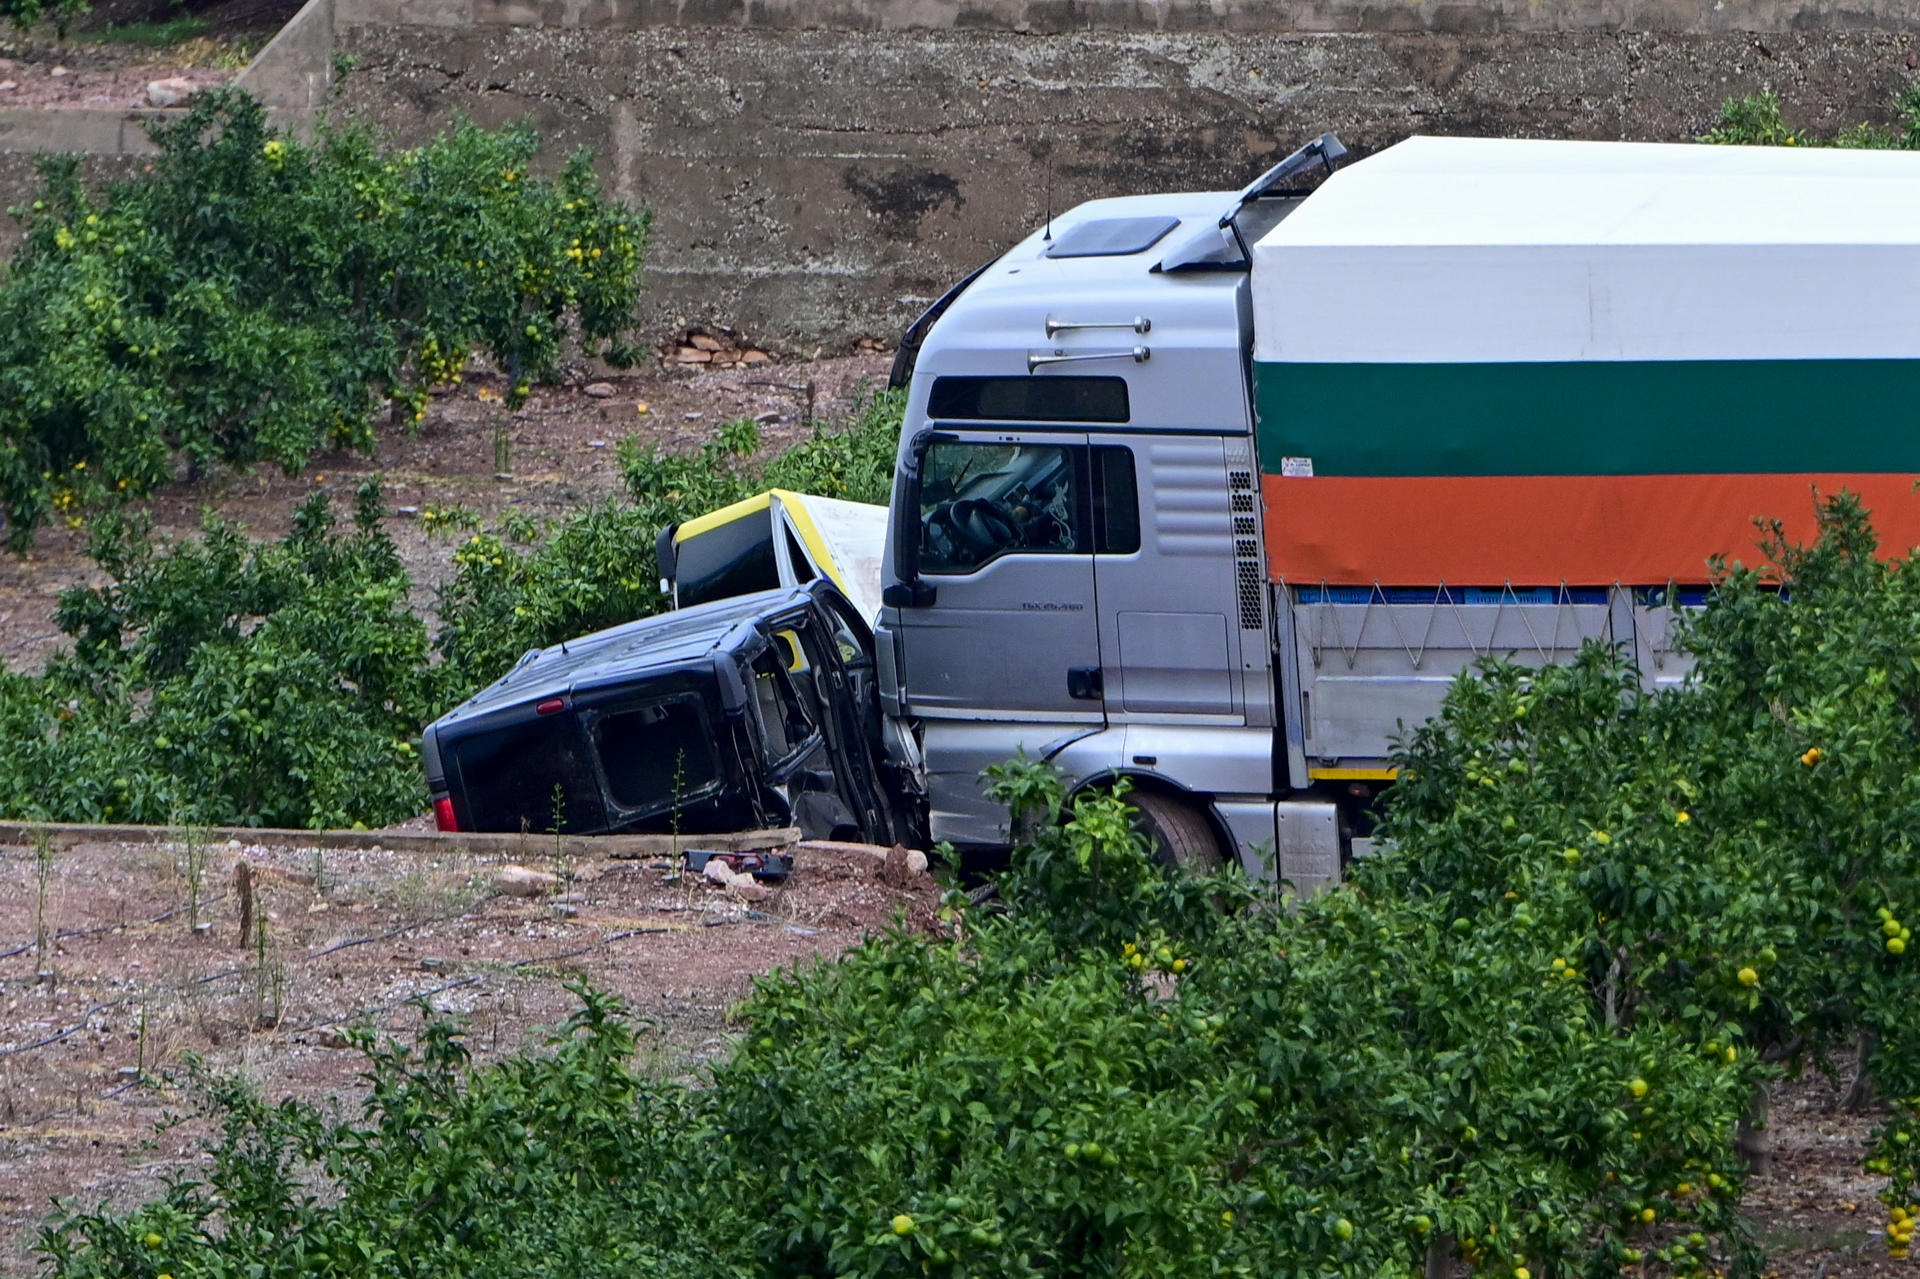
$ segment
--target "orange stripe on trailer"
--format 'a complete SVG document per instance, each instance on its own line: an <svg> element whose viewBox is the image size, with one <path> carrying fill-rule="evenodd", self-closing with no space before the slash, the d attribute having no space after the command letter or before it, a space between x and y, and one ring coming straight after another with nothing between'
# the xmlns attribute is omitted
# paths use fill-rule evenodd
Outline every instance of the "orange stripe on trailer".
<svg viewBox="0 0 1920 1279"><path fill-rule="evenodd" d="M1269 574L1277 581L1344 585L1499 584L1545 585L1703 584L1709 581L1707 558L1716 553L1752 566L1761 563L1755 518L1780 519L1793 540L1808 541L1816 530L1816 499L1849 490L1871 511L1884 553L1901 555L1920 544L1920 501L1912 474L1867 474L1429 477L1288 477L1262 475Z"/></svg>

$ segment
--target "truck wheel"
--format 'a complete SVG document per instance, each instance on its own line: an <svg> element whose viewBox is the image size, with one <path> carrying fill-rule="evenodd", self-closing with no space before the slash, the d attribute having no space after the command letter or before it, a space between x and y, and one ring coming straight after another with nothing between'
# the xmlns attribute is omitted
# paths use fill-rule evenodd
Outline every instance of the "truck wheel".
<svg viewBox="0 0 1920 1279"><path fill-rule="evenodd" d="M1158 793L1137 791L1127 795L1124 800L1138 811L1137 824L1148 840L1154 860L1164 866L1178 868L1197 875L1213 875L1224 868L1225 858L1213 828L1205 815L1190 803Z"/></svg>

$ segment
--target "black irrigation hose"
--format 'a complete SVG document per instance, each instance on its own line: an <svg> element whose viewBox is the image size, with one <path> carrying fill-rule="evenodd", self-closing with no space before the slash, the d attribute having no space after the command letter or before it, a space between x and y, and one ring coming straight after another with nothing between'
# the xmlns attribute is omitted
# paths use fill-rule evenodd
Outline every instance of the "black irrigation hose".
<svg viewBox="0 0 1920 1279"><path fill-rule="evenodd" d="M56 941L105 933L127 928L148 926L166 921L191 908L177 907L151 918L139 921L126 921L80 929L60 930L48 940ZM5 951L0 951L0 959L10 958L35 948L38 942L28 942ZM225 899L230 894L222 893L198 903L199 907L209 907Z"/></svg>
<svg viewBox="0 0 1920 1279"><path fill-rule="evenodd" d="M0 1059L51 1045L63 1041L84 1028L95 1014L142 998L147 992L136 992L114 1000L96 1004L83 1013L77 1022L64 1030L35 1042L0 1049ZM351 940L302 957L296 962L306 963L347 948L387 940L411 930L460 916L448 915L406 925L381 935ZM242 966L198 977L170 988L177 991L189 989L244 974L249 968ZM19 949L6 954L19 954ZM103 928L89 931L107 931Z"/></svg>
<svg viewBox="0 0 1920 1279"><path fill-rule="evenodd" d="M72 1037L84 1028L97 1012L101 1012L144 997L144 991L138 991L129 995L96 1004L81 1014L81 1020L56 1035L50 1035L33 1043L25 1043L5 1049L0 1049L0 1061L9 1058L18 1052L32 1052L36 1049L45 1049ZM449 920L456 920L465 914L470 914L470 910L462 910L457 914L445 914L429 920L420 920L414 924L407 924L373 937L358 937L310 954L303 954L298 962L309 964L318 958L354 947L364 947L378 941L390 941L400 935L418 928L425 928L430 924L443 924ZM608 947L617 941L625 941L630 937L638 937L647 933L667 933L675 930L668 928L631 928L621 933L612 933L575 951L564 951L558 954L541 954L513 962L508 968L529 968L535 964L550 964L556 960L562 960ZM407 995L407 999L399 999L359 1010L354 1017L359 1018L387 1010L410 999L431 999L436 995L474 983L481 977L462 977L457 981L450 981L445 985L412 995ZM243 968L231 968L202 977L195 977L190 981L184 981L172 989L179 991L200 985L210 985L215 981L222 981L228 977L237 977L249 971ZM723 928L729 924L735 924L736 920L707 920L702 928ZM321 1026L326 1026L326 1022L314 1022L308 1026L298 1027L294 1033ZM173 914L179 914L179 910L169 910L164 918ZM328 1018L328 1022L338 1022L338 1018ZM121 928L118 923L108 928ZM106 931L105 927L93 931ZM11 953L19 955L19 950Z"/></svg>
<svg viewBox="0 0 1920 1279"><path fill-rule="evenodd" d="M612 934L579 948L550 955L531 957L511 963L508 967L518 969L579 956L632 937L675 931L667 927L641 927ZM60 1042L83 1028L95 1013L138 999L137 993L91 1007L74 1026L36 1043L0 1050L0 1058ZM367 1017L413 999L430 999L438 994L476 984L482 980L478 975L461 978L400 999L357 1011L355 1018ZM459 917L451 915L398 928L380 936L357 939L321 950L303 958L305 963L350 947L385 940L426 924ZM138 1076L98 1097L95 1102L111 1100L145 1083L145 1076ZM248 971L243 966L192 980L175 989L206 984ZM52 1111L28 1121L26 1126L34 1126L78 1109L77 1105ZM340 1019L331 1018L291 1029L288 1033L299 1034ZM741 922L730 919L704 921L702 927L719 927ZM749 912L749 918L759 917L759 912Z"/></svg>

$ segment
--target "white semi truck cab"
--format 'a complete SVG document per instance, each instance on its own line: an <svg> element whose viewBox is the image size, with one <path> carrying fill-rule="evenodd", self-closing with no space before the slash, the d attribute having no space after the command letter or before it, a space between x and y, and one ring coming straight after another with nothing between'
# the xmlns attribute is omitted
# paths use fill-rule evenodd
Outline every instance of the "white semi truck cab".
<svg viewBox="0 0 1920 1279"><path fill-rule="evenodd" d="M1711 589L1710 555L1752 558L1754 516L1811 529L1812 489L1862 492L1897 546L1920 540L1908 486L1920 466L1920 434L1901 427L1920 375L1920 158L1882 154L1416 138L1336 171L1345 152L1329 134L1294 153L1244 191L1097 199L1054 219L939 301L903 340L894 380L910 387L882 569L877 678L904 765L923 786L931 837L963 849L1007 844L1007 814L985 798L982 771L1021 752L1056 764L1078 789L1126 779L1163 856L1202 865L1230 858L1310 892L1367 849L1366 801L1391 779L1395 737L1436 712L1453 677L1486 656L1565 661L1590 639L1629 647L1649 684L1682 680L1688 663L1669 643L1673 612Z"/></svg>

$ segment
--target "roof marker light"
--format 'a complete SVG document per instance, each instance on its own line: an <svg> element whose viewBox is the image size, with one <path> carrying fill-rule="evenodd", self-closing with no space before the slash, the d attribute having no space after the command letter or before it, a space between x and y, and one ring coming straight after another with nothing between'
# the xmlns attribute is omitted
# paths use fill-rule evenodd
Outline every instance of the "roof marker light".
<svg viewBox="0 0 1920 1279"><path fill-rule="evenodd" d="M536 707L536 713L540 715L547 715L563 710L565 705L563 698L552 698L541 702Z"/></svg>

